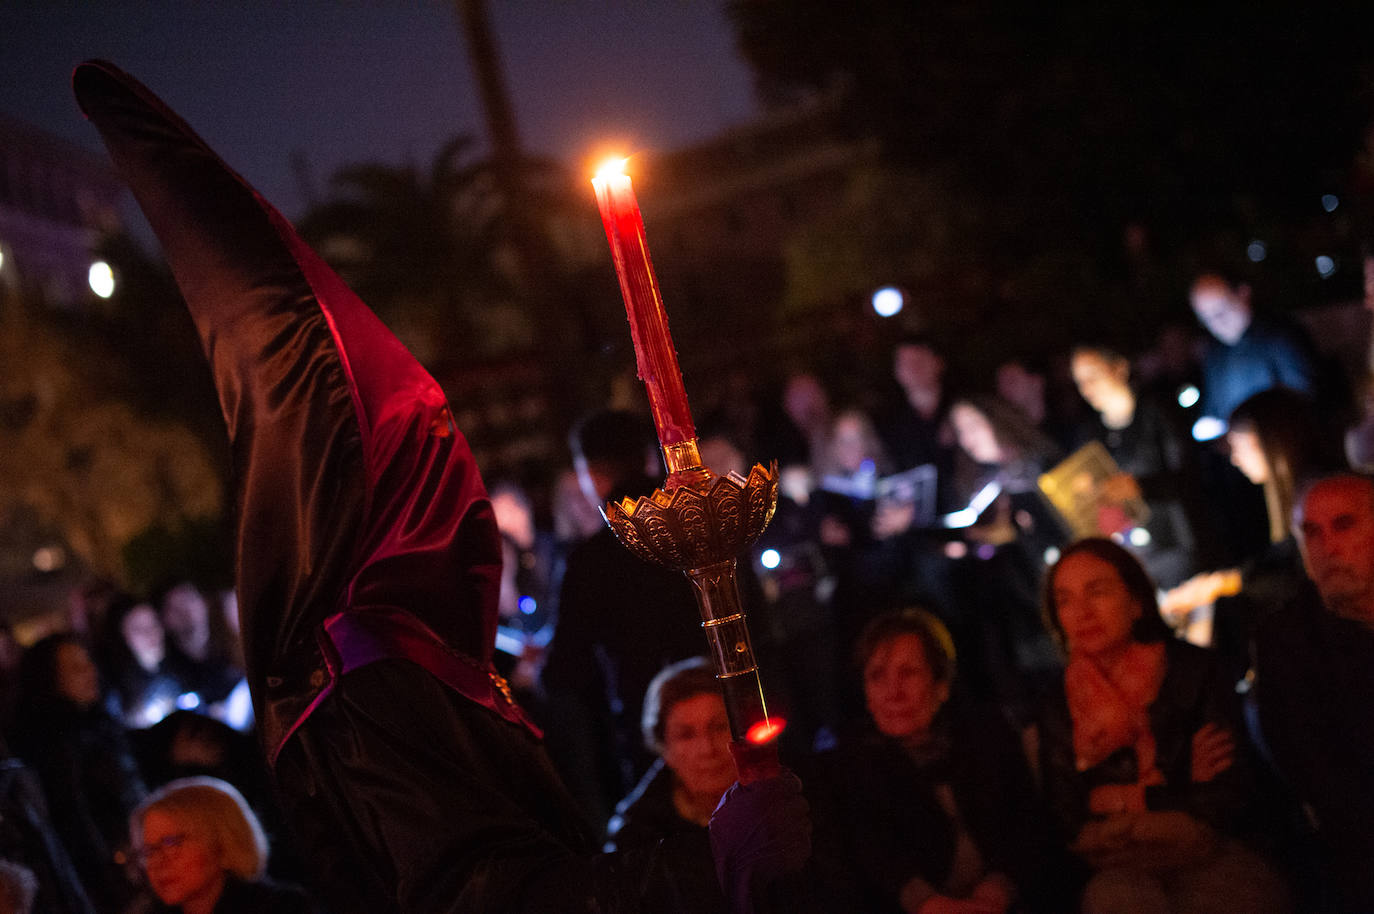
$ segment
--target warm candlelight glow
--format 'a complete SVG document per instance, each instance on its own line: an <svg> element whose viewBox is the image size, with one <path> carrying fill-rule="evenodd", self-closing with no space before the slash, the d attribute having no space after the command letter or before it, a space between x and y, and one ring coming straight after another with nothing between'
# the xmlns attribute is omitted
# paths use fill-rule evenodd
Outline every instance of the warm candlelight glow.
<svg viewBox="0 0 1374 914"><path fill-rule="evenodd" d="M767 718L752 725L747 732L746 739L757 746L775 740L785 729L785 720L779 717Z"/></svg>
<svg viewBox="0 0 1374 914"><path fill-rule="evenodd" d="M625 174L625 168L628 163L628 158L622 158L612 157L604 161L598 168L596 174L596 178L604 181L616 176L621 176Z"/></svg>
<svg viewBox="0 0 1374 914"><path fill-rule="evenodd" d="M676 354L668 328L666 312L649 255L641 213L628 175L623 172L627 160L621 158L604 162L592 182L620 284L636 354L638 376L645 383L658 436L667 456L672 449L695 440L695 431ZM670 472L677 469L672 458L668 458Z"/></svg>

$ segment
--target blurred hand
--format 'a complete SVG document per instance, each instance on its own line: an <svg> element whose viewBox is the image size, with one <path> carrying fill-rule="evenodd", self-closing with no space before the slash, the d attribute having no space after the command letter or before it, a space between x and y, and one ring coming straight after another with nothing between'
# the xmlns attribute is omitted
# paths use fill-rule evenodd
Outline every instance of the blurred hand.
<svg viewBox="0 0 1374 914"><path fill-rule="evenodd" d="M1134 867L1152 871L1176 866L1197 860L1211 851L1216 841L1216 833L1204 823L1182 811L1149 811L1117 814L1086 824L1071 849L1096 869L1115 867Z"/></svg>
<svg viewBox="0 0 1374 914"><path fill-rule="evenodd" d="M1009 500L1001 496L996 501L991 520L985 523L976 524L968 528L968 538L980 543L1000 547L1017 539L1018 531L1012 520Z"/></svg>
<svg viewBox="0 0 1374 914"><path fill-rule="evenodd" d="M1235 741L1230 731L1216 724L1210 723L1205 725L1195 733L1192 741L1191 762L1191 778L1194 783L1206 783L1229 769L1235 761Z"/></svg>
<svg viewBox="0 0 1374 914"><path fill-rule="evenodd" d="M971 898L980 902L990 905L1000 914L1010 908L1017 895L1015 887L1007 877L1001 873L993 872L980 881L971 894Z"/></svg>
<svg viewBox="0 0 1374 914"><path fill-rule="evenodd" d="M802 794L801 782L790 771L783 769L780 775L746 784L736 783L726 792L709 821L709 833L718 879L733 912L752 911L752 891L787 875L799 872L811 856L811 823L808 804Z"/></svg>
<svg viewBox="0 0 1374 914"><path fill-rule="evenodd" d="M523 647L521 656L509 677L510 686L521 691L532 691L537 689L540 675L545 660L546 648L537 646L527 641Z"/></svg>
<svg viewBox="0 0 1374 914"><path fill-rule="evenodd" d="M1006 909L998 904L974 898L960 899L942 895L935 895L928 898L913 914L1002 914Z"/></svg>
<svg viewBox="0 0 1374 914"><path fill-rule="evenodd" d="M1142 494L1137 480L1131 475L1127 473L1117 473L1105 479L1100 483L1099 492L1102 498L1118 504L1142 498Z"/></svg>
<svg viewBox="0 0 1374 914"><path fill-rule="evenodd" d="M1215 602L1220 597L1233 595L1239 591L1242 584L1241 574L1237 568L1199 574L1166 592L1160 602L1160 612L1165 621L1173 627L1187 622L1187 616L1192 610Z"/></svg>
<svg viewBox="0 0 1374 914"><path fill-rule="evenodd" d="M1132 824L1131 835L1138 852L1142 852L1150 863L1159 868L1167 868L1196 861L1212 851L1217 839L1216 833L1205 823L1182 811L1168 810L1142 813L1135 816Z"/></svg>
<svg viewBox="0 0 1374 914"><path fill-rule="evenodd" d="M879 502L873 518L871 527L874 538L883 539L904 533L911 527L915 517L915 505L910 503L888 502Z"/></svg>
<svg viewBox="0 0 1374 914"><path fill-rule="evenodd" d="M839 547L849 546L851 539L851 535L847 526L833 516L827 515L820 520L818 535L821 543L826 546Z"/></svg>
<svg viewBox="0 0 1374 914"><path fill-rule="evenodd" d="M1134 813L1118 813L1099 819L1091 820L1085 824L1070 847L1073 852L1085 860L1095 868L1100 868L1105 860L1112 858L1124 850L1129 844Z"/></svg>

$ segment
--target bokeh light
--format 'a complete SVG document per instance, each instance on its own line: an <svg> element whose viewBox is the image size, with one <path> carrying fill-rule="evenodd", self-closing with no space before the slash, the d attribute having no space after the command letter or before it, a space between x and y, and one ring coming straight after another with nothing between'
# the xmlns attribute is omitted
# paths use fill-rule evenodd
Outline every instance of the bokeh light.
<svg viewBox="0 0 1374 914"><path fill-rule="evenodd" d="M870 299L874 312L882 317L893 317L902 311L905 301L903 293L895 287L887 286L875 291Z"/></svg>
<svg viewBox="0 0 1374 914"><path fill-rule="evenodd" d="M106 299L112 296L115 286L115 280L113 272L109 264L103 261L97 261L91 264L88 273L88 283L93 292L98 296Z"/></svg>

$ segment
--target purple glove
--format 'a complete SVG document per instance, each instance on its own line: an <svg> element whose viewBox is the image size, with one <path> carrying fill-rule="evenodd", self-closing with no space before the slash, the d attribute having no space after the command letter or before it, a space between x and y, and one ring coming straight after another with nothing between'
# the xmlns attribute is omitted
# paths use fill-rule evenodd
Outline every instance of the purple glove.
<svg viewBox="0 0 1374 914"><path fill-rule="evenodd" d="M747 784L735 783L725 794L710 819L709 832L718 879L734 914L748 914L753 910L752 892L785 875L799 872L811 855L811 820L800 780L788 770L783 769L779 775Z"/></svg>

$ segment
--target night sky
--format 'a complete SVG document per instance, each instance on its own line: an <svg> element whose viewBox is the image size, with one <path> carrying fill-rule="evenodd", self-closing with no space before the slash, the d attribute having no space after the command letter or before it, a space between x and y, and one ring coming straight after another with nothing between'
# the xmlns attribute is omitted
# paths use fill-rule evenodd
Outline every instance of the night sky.
<svg viewBox="0 0 1374 914"><path fill-rule="evenodd" d="M321 191L336 167L363 161L428 164L445 140L462 133L486 140L476 87L455 5L437 0L243 2L12 0L0 4L0 111L99 151L97 132L83 121L69 91L72 66L89 57L105 57L136 76L177 110L223 157L290 217L300 217L305 202L289 161L293 153L305 154L312 185ZM731 32L717 1L492 0L489 10L525 148L582 166L612 143L631 152L667 148L705 138L751 117L755 111L749 71L735 51Z"/></svg>

